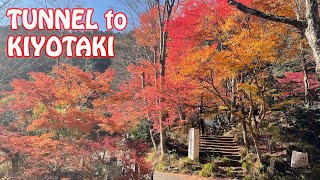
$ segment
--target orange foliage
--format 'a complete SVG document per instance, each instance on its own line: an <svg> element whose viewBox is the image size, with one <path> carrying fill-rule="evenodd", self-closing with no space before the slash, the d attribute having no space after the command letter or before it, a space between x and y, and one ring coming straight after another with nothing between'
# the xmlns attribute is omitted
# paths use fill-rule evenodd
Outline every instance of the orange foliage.
<svg viewBox="0 0 320 180"><path fill-rule="evenodd" d="M145 46L152 47L157 46L160 38L160 32L158 16L158 11L156 7L153 7L152 9L148 11L141 15L140 16L140 27L134 30L134 36L136 37L138 44Z"/></svg>

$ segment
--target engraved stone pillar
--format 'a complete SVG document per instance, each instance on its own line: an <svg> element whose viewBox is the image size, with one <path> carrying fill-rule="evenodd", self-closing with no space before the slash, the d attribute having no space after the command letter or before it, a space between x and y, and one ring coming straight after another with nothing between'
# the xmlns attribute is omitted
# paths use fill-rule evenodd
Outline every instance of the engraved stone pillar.
<svg viewBox="0 0 320 180"><path fill-rule="evenodd" d="M188 154L188 158L192 159L190 160L195 160L199 159L199 129L198 129L193 128L189 129L189 136L188 141L189 139Z"/></svg>

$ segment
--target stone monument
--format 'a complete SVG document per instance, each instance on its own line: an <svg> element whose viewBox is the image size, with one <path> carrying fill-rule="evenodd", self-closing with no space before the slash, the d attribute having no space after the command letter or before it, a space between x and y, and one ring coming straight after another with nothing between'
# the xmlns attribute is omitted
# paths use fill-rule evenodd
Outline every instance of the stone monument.
<svg viewBox="0 0 320 180"><path fill-rule="evenodd" d="M189 135L188 142L189 140L188 153L188 158L192 160L196 160L199 159L199 129L192 128L190 129L189 130Z"/></svg>
<svg viewBox="0 0 320 180"><path fill-rule="evenodd" d="M309 164L308 158L308 154L306 153L296 151L292 151L291 166L292 168L296 168L308 166Z"/></svg>

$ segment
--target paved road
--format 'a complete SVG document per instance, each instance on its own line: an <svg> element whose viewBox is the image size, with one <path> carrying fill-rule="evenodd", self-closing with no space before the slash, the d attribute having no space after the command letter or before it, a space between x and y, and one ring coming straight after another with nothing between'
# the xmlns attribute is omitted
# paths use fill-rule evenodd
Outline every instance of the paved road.
<svg viewBox="0 0 320 180"><path fill-rule="evenodd" d="M203 178L196 176L191 176L178 174L164 173L155 172L154 175L154 180L213 180L213 178Z"/></svg>

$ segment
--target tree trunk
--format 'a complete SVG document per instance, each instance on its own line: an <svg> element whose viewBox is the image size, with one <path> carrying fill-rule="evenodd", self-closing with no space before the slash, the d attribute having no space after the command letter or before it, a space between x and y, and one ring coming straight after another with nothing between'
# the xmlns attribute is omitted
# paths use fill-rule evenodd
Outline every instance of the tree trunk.
<svg viewBox="0 0 320 180"><path fill-rule="evenodd" d="M234 108L235 108L236 104L236 97L235 93L236 83L236 78L232 78L230 84L231 82L231 107ZM229 122L232 123L235 121L235 118L233 113L230 114L230 118Z"/></svg>
<svg viewBox="0 0 320 180"><path fill-rule="evenodd" d="M317 0L305 0L306 6L306 13L307 27L305 30L304 34L308 41L310 47L311 47L315 63L316 63L316 71L319 75L320 71L320 29L318 5Z"/></svg>
<svg viewBox="0 0 320 180"><path fill-rule="evenodd" d="M159 143L161 155L163 155L165 152L165 146L166 148L165 143L166 140L165 133L163 126L163 119L162 114L160 114L159 118L159 122L160 128L159 126L160 145Z"/></svg>
<svg viewBox="0 0 320 180"><path fill-rule="evenodd" d="M243 138L245 146L247 149L248 152L250 149L250 147L248 139L248 134L247 125L245 117L246 112L245 114L244 106L240 108L242 115L241 119L242 123ZM239 82L244 83L244 74L241 73L239 79L240 77ZM244 95L243 93L239 100L240 103L244 98Z"/></svg>
<svg viewBox="0 0 320 180"><path fill-rule="evenodd" d="M162 34L160 40L161 41L160 46L160 84L160 92L162 89L163 85L165 82L165 77L166 59L166 49L167 37L167 33L166 31L162 32L163 30L163 23L162 23L161 27L162 31L161 29ZM164 154L165 148L165 140L166 142L165 134L163 126L163 123L164 117L162 112L161 111L159 115L160 125L160 148L161 154ZM162 99L159 99L159 104L161 103Z"/></svg>
<svg viewBox="0 0 320 180"><path fill-rule="evenodd" d="M159 113L159 129L160 133L159 131L160 139L160 151L162 155L164 154L165 150L165 141L166 141L164 128L163 126L164 118L162 110L160 108ZM162 85L163 81L164 81L162 76L160 76L160 90L162 89ZM160 97L158 100L158 106L159 106L162 100Z"/></svg>
<svg viewBox="0 0 320 180"><path fill-rule="evenodd" d="M261 154L261 150L259 144L259 140L258 142L259 135L256 133L255 133L251 124L248 124L250 132L252 136L254 145L255 147L259 162L260 162L260 164L262 163Z"/></svg>
<svg viewBox="0 0 320 180"><path fill-rule="evenodd" d="M154 46L153 61L154 65L158 64L157 63L157 48L158 50L157 46ZM154 84L156 87L158 80L158 70L156 67L155 74L155 79Z"/></svg>
<svg viewBox="0 0 320 180"><path fill-rule="evenodd" d="M166 59L168 33L166 29L165 28L165 23L166 25L170 21L176 0L169 0L161 1L165 4L162 7L160 4L160 0L155 0L155 4L158 10L159 26L160 31L159 32L160 36L159 49L160 53L159 55L160 57L159 62L161 67L160 68L160 85L159 87L161 91L163 84L165 83L165 79ZM163 122L165 119L160 109L159 117L160 133L160 146L161 154L164 154L165 146L165 130L163 127ZM159 105L163 99L159 99ZM162 12L161 8L163 8Z"/></svg>
<svg viewBox="0 0 320 180"><path fill-rule="evenodd" d="M11 159L12 175L13 177L17 177L17 176L19 172L19 163L20 157L19 153L15 153L12 157Z"/></svg>
<svg viewBox="0 0 320 180"><path fill-rule="evenodd" d="M250 148L248 140L247 123L246 125L245 119L242 119L242 128L243 136L244 144L248 151Z"/></svg>
<svg viewBox="0 0 320 180"><path fill-rule="evenodd" d="M304 57L302 60L303 71L304 75L303 83L304 81L304 89L305 107L308 108L309 108L310 105L312 105L312 100L309 87L310 83L309 85L308 72L306 60Z"/></svg>
<svg viewBox="0 0 320 180"><path fill-rule="evenodd" d="M134 179L136 180L140 180L140 174L139 169L140 169L138 164L136 162L134 165L134 170L135 168L134 173Z"/></svg>
<svg viewBox="0 0 320 180"><path fill-rule="evenodd" d="M258 159L261 165L262 162L261 155L261 150L259 146L258 140L258 136L253 132L252 131L253 135L252 133L255 148L257 152L256 151L258 158Z"/></svg>
<svg viewBox="0 0 320 180"><path fill-rule="evenodd" d="M182 105L179 105L178 107L178 111L180 120L185 120L185 113L183 111Z"/></svg>
<svg viewBox="0 0 320 180"><path fill-rule="evenodd" d="M149 123L148 127L149 125L149 132L150 136L154 149L156 149L156 145L153 135L153 130L151 126L152 125L151 123L150 114L148 111L147 118L147 122ZM142 90L146 89L145 88L145 73L142 73L141 76ZM143 96L144 106L146 107L147 105L146 98L147 97Z"/></svg>
<svg viewBox="0 0 320 180"><path fill-rule="evenodd" d="M149 125L149 132L152 143L153 145L153 147L156 151L157 145L156 147L156 143L153 136L153 130Z"/></svg>

